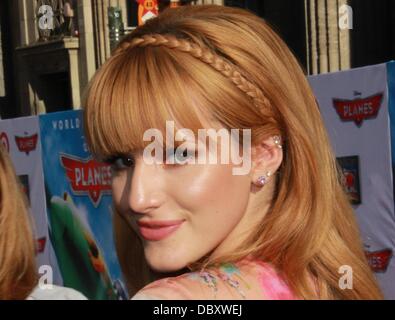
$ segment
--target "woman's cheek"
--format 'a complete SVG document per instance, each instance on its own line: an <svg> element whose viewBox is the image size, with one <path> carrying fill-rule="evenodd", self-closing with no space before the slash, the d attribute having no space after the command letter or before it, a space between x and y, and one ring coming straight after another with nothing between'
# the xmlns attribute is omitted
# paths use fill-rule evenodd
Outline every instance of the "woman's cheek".
<svg viewBox="0 0 395 320"><path fill-rule="evenodd" d="M124 211L128 210L127 209L127 205L128 201L127 202L128 195L124 193L128 191L125 190L126 184L126 175L122 174L116 174L118 175L113 175L112 180L112 193L114 206L119 210Z"/></svg>
<svg viewBox="0 0 395 320"><path fill-rule="evenodd" d="M207 170L202 170L194 175L189 180L179 179L172 184L168 184L168 192L171 196L182 208L191 211L193 214L196 210L198 211L207 206L215 202L218 185L215 182L215 173L210 171L206 169Z"/></svg>

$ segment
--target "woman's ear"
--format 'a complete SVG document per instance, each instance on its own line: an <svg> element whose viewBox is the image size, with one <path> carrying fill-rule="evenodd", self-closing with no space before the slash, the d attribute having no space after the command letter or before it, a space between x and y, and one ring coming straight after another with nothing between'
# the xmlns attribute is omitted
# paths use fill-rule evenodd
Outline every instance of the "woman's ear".
<svg viewBox="0 0 395 320"><path fill-rule="evenodd" d="M283 150L281 142L281 138L278 136L273 136L263 140L251 147L252 171L251 182L261 187L269 181L271 176L276 173L282 162L283 158Z"/></svg>

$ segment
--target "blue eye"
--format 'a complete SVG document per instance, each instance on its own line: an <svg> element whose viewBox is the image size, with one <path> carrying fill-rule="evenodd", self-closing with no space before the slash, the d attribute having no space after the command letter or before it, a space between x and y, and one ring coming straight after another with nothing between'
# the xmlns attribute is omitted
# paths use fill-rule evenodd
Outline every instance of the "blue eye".
<svg viewBox="0 0 395 320"><path fill-rule="evenodd" d="M179 148L175 149L168 149L169 156L167 159L168 162L171 159L173 159L174 164L179 165L183 165L187 163L189 159L193 158L195 156L195 152L191 150L189 150L185 148Z"/></svg>

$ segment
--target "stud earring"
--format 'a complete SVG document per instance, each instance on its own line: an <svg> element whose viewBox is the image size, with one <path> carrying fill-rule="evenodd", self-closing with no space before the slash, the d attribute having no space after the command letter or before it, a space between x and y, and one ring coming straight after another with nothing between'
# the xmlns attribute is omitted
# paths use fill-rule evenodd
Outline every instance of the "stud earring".
<svg viewBox="0 0 395 320"><path fill-rule="evenodd" d="M266 175L258 177L256 184L260 187L262 187L266 184L267 184L268 181L270 176L271 176L271 172L269 170L266 174Z"/></svg>
<svg viewBox="0 0 395 320"><path fill-rule="evenodd" d="M277 135L275 136L273 136L273 140L275 145L280 149L282 149L281 141L281 137Z"/></svg>

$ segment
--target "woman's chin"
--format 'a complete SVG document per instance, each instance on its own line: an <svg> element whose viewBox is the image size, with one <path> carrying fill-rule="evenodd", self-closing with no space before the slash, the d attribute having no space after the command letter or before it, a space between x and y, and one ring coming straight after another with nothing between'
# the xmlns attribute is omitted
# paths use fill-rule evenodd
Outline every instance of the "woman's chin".
<svg viewBox="0 0 395 320"><path fill-rule="evenodd" d="M186 263L177 263L173 261L151 261L147 257L147 262L150 268L154 271L158 273L169 273L176 272L186 267Z"/></svg>
<svg viewBox="0 0 395 320"><path fill-rule="evenodd" d="M148 264L151 269L156 272L163 273L175 272L184 268L187 266L187 260L175 257L170 255L166 256L165 256L161 253L156 254L151 252L147 253L146 251L145 257Z"/></svg>

